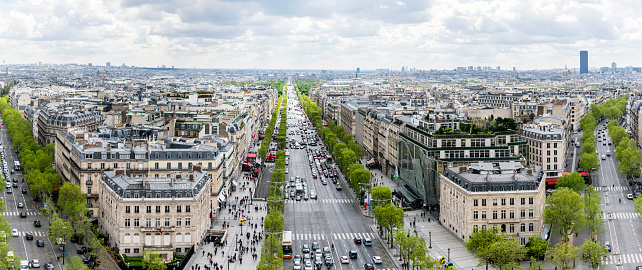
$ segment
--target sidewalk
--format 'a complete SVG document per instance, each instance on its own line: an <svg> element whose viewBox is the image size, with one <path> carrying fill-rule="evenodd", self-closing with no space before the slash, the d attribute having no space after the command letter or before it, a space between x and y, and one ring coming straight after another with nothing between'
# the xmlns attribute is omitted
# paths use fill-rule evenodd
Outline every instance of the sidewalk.
<svg viewBox="0 0 642 270"><path fill-rule="evenodd" d="M239 185L235 191L230 193L227 202L227 206L221 210L218 217L214 219L212 229L227 231L227 236L222 247L220 246L216 247L214 243L208 243L201 242L197 248L195 253L184 270L198 269L205 270L205 266L213 266L209 269L232 269L236 270L251 269L256 269L261 255L260 249L263 242L262 237L256 242L252 243L253 235L258 235L263 233L262 220L266 215L266 203L262 201L250 200L242 204L238 203L245 197L250 198L251 196L249 189L256 190L256 184L251 181L245 179L246 173L243 173L237 181ZM241 253L238 244L240 240L243 247L256 248L256 252L250 252ZM240 226L239 221L244 214L246 221L245 225ZM234 217L234 204L239 210L240 216ZM237 260L234 262L229 262L228 257L237 255ZM228 224L229 222L229 227L223 228L223 223ZM257 255L256 259L252 258L253 253ZM246 234L250 233L249 240ZM255 208L261 209L255 212ZM242 187L245 183L245 189Z"/></svg>

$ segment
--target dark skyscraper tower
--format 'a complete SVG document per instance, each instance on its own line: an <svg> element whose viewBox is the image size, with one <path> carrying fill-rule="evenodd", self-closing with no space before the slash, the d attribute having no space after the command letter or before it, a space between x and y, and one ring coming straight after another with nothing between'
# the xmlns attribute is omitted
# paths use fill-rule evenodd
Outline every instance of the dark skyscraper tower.
<svg viewBox="0 0 642 270"><path fill-rule="evenodd" d="M587 73L588 73L588 51L580 51L580 74Z"/></svg>

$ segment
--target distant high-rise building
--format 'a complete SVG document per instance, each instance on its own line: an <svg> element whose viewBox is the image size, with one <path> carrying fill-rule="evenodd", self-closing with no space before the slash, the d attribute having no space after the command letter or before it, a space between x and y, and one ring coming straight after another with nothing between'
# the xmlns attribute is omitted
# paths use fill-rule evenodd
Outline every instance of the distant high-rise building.
<svg viewBox="0 0 642 270"><path fill-rule="evenodd" d="M90 67L94 65L92 63L88 63L88 67L89 65Z"/></svg>
<svg viewBox="0 0 642 270"><path fill-rule="evenodd" d="M106 66L109 67L111 66L111 63L110 62L106 62Z"/></svg>
<svg viewBox="0 0 642 270"><path fill-rule="evenodd" d="M580 51L580 74L587 73L588 73L588 51Z"/></svg>
<svg viewBox="0 0 642 270"><path fill-rule="evenodd" d="M612 62L611 67L613 69L617 69L617 64L614 62Z"/></svg>
<svg viewBox="0 0 642 270"><path fill-rule="evenodd" d="M474 67L473 69L473 66L468 66L468 71L473 71Z"/></svg>
<svg viewBox="0 0 642 270"><path fill-rule="evenodd" d="M513 67L513 71L516 72L516 67Z"/></svg>
<svg viewBox="0 0 642 270"><path fill-rule="evenodd" d="M499 71L501 70L500 66L497 66L496 70Z"/></svg>
<svg viewBox="0 0 642 270"><path fill-rule="evenodd" d="M356 69L357 74L358 73L360 73L360 69L358 66Z"/></svg>

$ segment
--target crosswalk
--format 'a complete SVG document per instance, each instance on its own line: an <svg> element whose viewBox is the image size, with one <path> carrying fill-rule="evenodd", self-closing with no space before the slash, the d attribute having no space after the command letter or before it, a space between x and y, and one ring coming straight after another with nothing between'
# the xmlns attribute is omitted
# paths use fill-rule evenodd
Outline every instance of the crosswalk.
<svg viewBox="0 0 642 270"><path fill-rule="evenodd" d="M23 237L26 236L27 233L32 233L34 237L46 237L47 235L47 233L43 231L26 231L28 232L19 231L18 233L19 237Z"/></svg>
<svg viewBox="0 0 642 270"><path fill-rule="evenodd" d="M625 186L614 186L616 187L610 186L611 187L607 186L608 187L595 187L595 190L598 191L603 191L620 190L627 190L629 189Z"/></svg>
<svg viewBox="0 0 642 270"><path fill-rule="evenodd" d="M21 212L22 211L9 211L2 213L6 216L19 216ZM39 213L37 212L32 211L30 212L26 212L27 214L27 216L32 216L39 215Z"/></svg>
<svg viewBox="0 0 642 270"><path fill-rule="evenodd" d="M331 235L319 234L310 234L298 233L293 235L293 240L306 241L318 241L331 240L329 239L336 240L351 240L357 237L362 238L369 238L373 239L376 235L373 233L332 233Z"/></svg>
<svg viewBox="0 0 642 270"><path fill-rule="evenodd" d="M622 264L637 264L642 263L642 254L624 254L620 255L608 255L608 259L604 260L604 264L617 264L618 262L618 256L620 260L621 258Z"/></svg>
<svg viewBox="0 0 642 270"><path fill-rule="evenodd" d="M321 202L319 203L352 203L355 201L352 199L323 199L315 200L311 199L306 201L307 200L303 200L297 201L293 199L288 199L290 200L285 200L285 203L303 203L303 204L307 203L309 204Z"/></svg>
<svg viewBox="0 0 642 270"><path fill-rule="evenodd" d="M615 219L638 219L640 218L640 214L638 213L631 212L629 213L616 213L604 214L603 219L606 220L610 218L609 215L612 215L612 218Z"/></svg>

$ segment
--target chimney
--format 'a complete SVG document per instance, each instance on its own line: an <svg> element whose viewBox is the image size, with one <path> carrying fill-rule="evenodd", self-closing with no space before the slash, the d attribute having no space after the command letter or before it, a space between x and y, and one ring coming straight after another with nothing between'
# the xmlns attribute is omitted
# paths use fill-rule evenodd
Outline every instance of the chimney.
<svg viewBox="0 0 642 270"><path fill-rule="evenodd" d="M115 172L115 176L124 175L125 175L125 169L116 169Z"/></svg>
<svg viewBox="0 0 642 270"><path fill-rule="evenodd" d="M533 170L531 169L527 169L526 172L528 175L533 175Z"/></svg>
<svg viewBox="0 0 642 270"><path fill-rule="evenodd" d="M460 166L459 169L459 173L461 173L467 170L466 166Z"/></svg>
<svg viewBox="0 0 642 270"><path fill-rule="evenodd" d="M108 143L107 146L107 151L111 151L111 144Z"/></svg>
<svg viewBox="0 0 642 270"><path fill-rule="evenodd" d="M194 174L193 173L189 173L188 175L188 179L191 181L194 181Z"/></svg>
<svg viewBox="0 0 642 270"><path fill-rule="evenodd" d="M516 181L517 181L517 175L518 177L517 171L513 171L513 180Z"/></svg>
<svg viewBox="0 0 642 270"><path fill-rule="evenodd" d="M170 174L170 181L171 179L170 183L170 186L173 187L174 185L175 176L172 172L172 174Z"/></svg>
<svg viewBox="0 0 642 270"><path fill-rule="evenodd" d="M142 176L142 185L144 188L146 180L146 176Z"/></svg>
<svg viewBox="0 0 642 270"><path fill-rule="evenodd" d="M486 177L486 181L490 181L490 175L491 175L490 171L487 171Z"/></svg>
<svg viewBox="0 0 642 270"><path fill-rule="evenodd" d="M192 166L193 170L193 171L200 172L202 172L202 165L194 165Z"/></svg>

